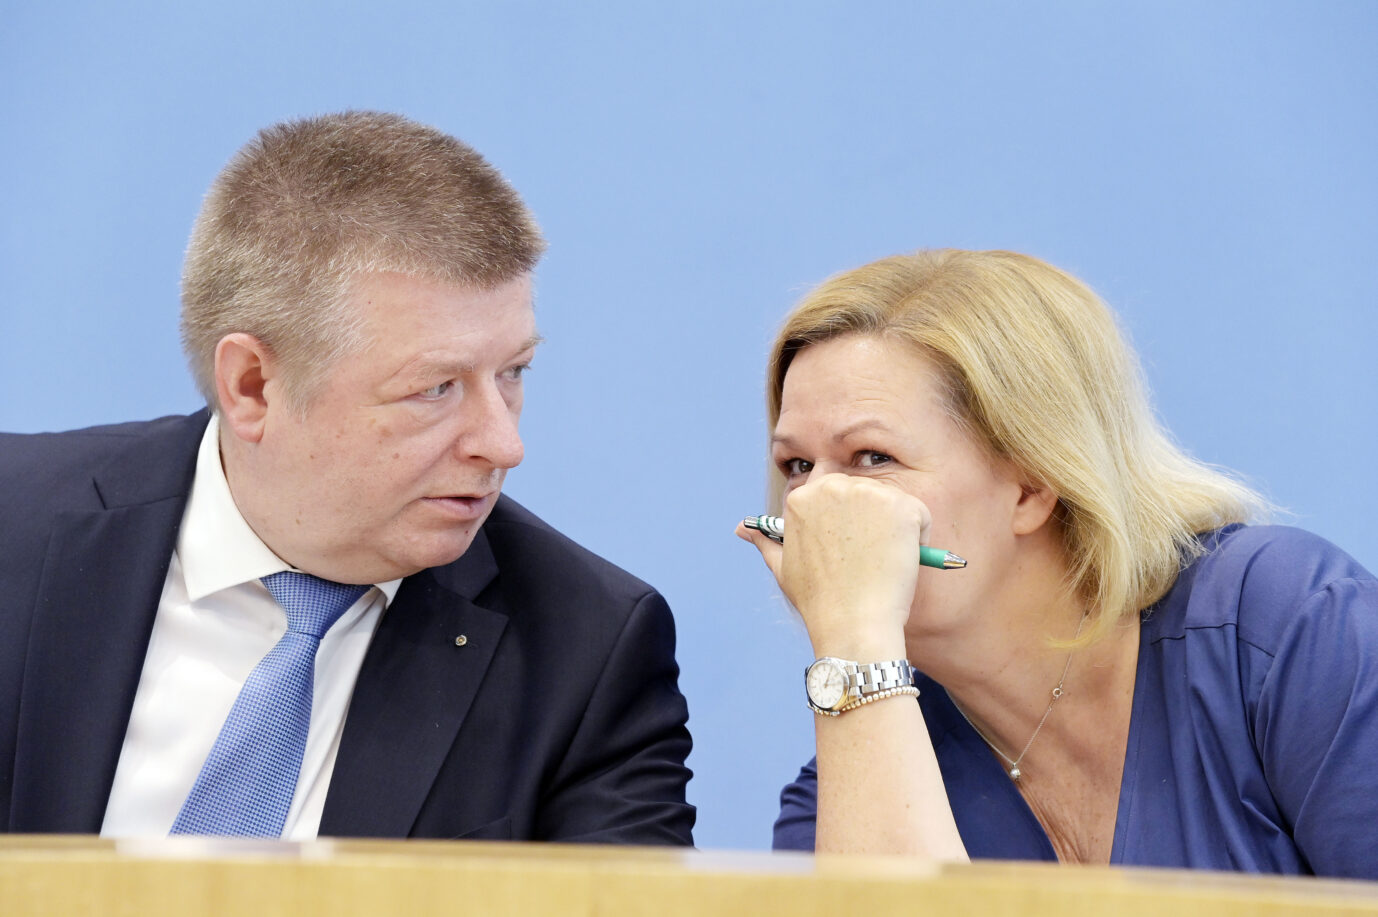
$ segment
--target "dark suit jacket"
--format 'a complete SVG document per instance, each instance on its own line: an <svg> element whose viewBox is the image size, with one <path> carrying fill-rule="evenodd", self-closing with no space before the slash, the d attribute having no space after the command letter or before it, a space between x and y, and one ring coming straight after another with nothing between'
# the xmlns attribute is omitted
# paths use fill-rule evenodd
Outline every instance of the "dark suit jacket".
<svg viewBox="0 0 1378 917"><path fill-rule="evenodd" d="M690 843L695 810L686 804L687 708L677 686L672 615L652 588L586 551L504 496L462 559L406 578L368 648L352 699L320 826L321 836L470 837L625 843ZM97 832L101 825L167 570L189 492L206 413L56 434L0 435L0 826L16 832Z"/></svg>

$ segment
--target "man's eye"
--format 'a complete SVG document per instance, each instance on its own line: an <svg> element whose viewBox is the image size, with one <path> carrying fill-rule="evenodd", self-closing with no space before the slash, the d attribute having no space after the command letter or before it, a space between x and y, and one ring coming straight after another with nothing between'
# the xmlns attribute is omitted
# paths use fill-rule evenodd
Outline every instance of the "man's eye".
<svg viewBox="0 0 1378 917"><path fill-rule="evenodd" d="M421 398L431 400L438 399L442 397L452 389L454 384L453 381L447 381L417 393Z"/></svg>
<svg viewBox="0 0 1378 917"><path fill-rule="evenodd" d="M787 460L781 463L781 468L787 476L793 476L807 474L812 470L813 463L803 459L796 458Z"/></svg>
<svg viewBox="0 0 1378 917"><path fill-rule="evenodd" d="M510 381L516 382L521 380L523 376L529 372L532 368L530 363L525 363L511 367L504 371L504 376Z"/></svg>
<svg viewBox="0 0 1378 917"><path fill-rule="evenodd" d="M857 454L856 464L861 467L874 467L892 462L892 458L886 454L873 451L865 451Z"/></svg>

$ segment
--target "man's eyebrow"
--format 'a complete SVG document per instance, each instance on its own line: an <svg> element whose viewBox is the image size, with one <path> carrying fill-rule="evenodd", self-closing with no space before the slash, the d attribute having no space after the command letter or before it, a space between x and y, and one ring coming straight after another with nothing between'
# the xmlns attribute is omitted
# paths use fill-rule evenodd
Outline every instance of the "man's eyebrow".
<svg viewBox="0 0 1378 917"><path fill-rule="evenodd" d="M470 361L443 360L429 361L422 357L411 360L394 374L393 379L401 377L409 378L426 377L442 375L449 376L461 376L474 371L474 363ZM514 357L534 348L545 340L540 334L534 334L523 342L515 352Z"/></svg>
<svg viewBox="0 0 1378 917"><path fill-rule="evenodd" d="M474 368L473 362L447 361L437 361L433 362L417 361L408 365L399 375L406 374L417 377L438 375L451 376L461 376L472 372Z"/></svg>

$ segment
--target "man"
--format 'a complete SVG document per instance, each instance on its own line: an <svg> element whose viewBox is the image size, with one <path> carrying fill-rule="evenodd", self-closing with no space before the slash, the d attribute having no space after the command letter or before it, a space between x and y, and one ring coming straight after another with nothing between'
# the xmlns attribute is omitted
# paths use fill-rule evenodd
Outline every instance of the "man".
<svg viewBox="0 0 1378 917"><path fill-rule="evenodd" d="M657 592L570 542L499 492L506 471L521 462L522 377L537 343L529 276L545 244L521 200L492 167L456 139L394 115L351 113L277 125L262 132L217 177L195 226L183 276L183 343L210 412L66 433L0 437L0 812L8 831L160 835L171 833L498 838L630 843L690 843L694 810L684 802L687 710L677 687L672 617Z"/></svg>

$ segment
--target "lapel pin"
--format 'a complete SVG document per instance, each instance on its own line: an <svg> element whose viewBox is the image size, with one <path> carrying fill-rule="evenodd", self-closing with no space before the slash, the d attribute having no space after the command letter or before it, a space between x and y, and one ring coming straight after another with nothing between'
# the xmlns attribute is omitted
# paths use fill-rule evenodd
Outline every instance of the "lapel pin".
<svg viewBox="0 0 1378 917"><path fill-rule="evenodd" d="M454 640L454 646L461 647L466 645L468 641L467 635L462 634L457 636Z"/></svg>

